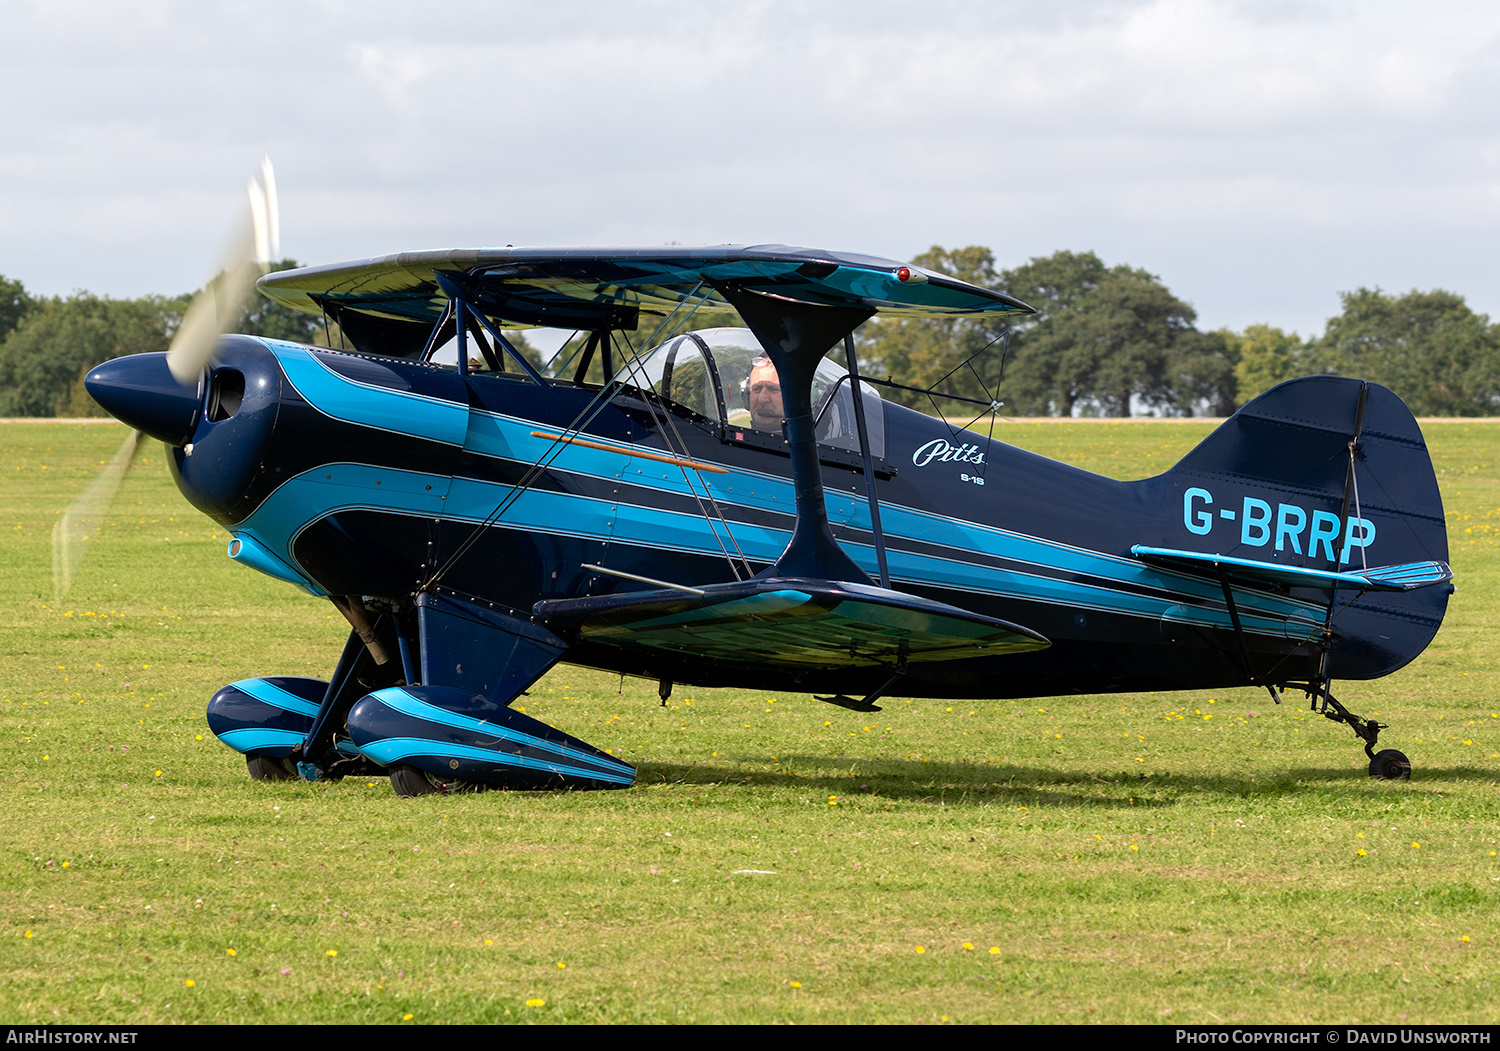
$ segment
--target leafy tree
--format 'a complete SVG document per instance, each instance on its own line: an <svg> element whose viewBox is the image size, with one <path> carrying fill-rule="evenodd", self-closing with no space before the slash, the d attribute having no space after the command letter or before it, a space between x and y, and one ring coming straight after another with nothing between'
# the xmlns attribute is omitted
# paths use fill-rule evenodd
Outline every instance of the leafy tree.
<svg viewBox="0 0 1500 1051"><path fill-rule="evenodd" d="M1343 295L1343 312L1328 321L1324 334L1309 351L1310 370L1369 379L1391 388L1419 415L1490 415L1500 411L1500 334L1486 316L1473 313L1461 296L1443 290L1413 291L1399 297L1364 288Z"/></svg>
<svg viewBox="0 0 1500 1051"><path fill-rule="evenodd" d="M999 342L1014 323L1007 319L952 318L942 319L875 319L865 325L859 336L862 371L913 387L986 400L997 390L1003 350ZM951 250L936 245L912 260L915 264L988 288L998 288L1000 281L990 249L975 245ZM903 404L931 411L933 403L919 393L889 389L881 390L882 395ZM956 403L935 400L941 411L951 411ZM985 347L992 347L989 354L974 358Z"/></svg>
<svg viewBox="0 0 1500 1051"><path fill-rule="evenodd" d="M1280 383L1306 373L1308 366L1306 348L1298 336L1265 324L1248 326L1242 336L1224 330L1220 332L1225 340L1233 343L1238 349L1238 362L1234 367L1234 375L1238 388L1238 400L1242 404Z"/></svg>
<svg viewBox="0 0 1500 1051"><path fill-rule="evenodd" d="M105 360L125 354L164 350L180 317L181 302L154 296L135 300L113 300L82 294L66 299L43 299L28 313L0 347L0 415L26 416L87 415L100 413L82 390L81 379L86 370Z"/></svg>
<svg viewBox="0 0 1500 1051"><path fill-rule="evenodd" d="M1168 413L1192 412L1203 401L1218 403L1223 398L1217 386L1227 372L1212 344L1204 343L1194 329L1195 312L1149 273L1122 265L1107 270L1093 253L1060 253L1003 274L1005 289L1021 299L1029 291L1040 311L1036 322L1021 331L1012 364L1008 367L1004 392L1009 402L1021 411L1069 416L1077 410L1089 414L1129 416L1137 404Z"/></svg>
<svg viewBox="0 0 1500 1051"><path fill-rule="evenodd" d="M1228 416L1238 407L1238 373L1241 351L1239 341L1224 329L1206 333L1192 331L1179 334L1168 362L1168 385L1176 400L1176 413L1186 416L1203 415Z"/></svg>
<svg viewBox="0 0 1500 1051"><path fill-rule="evenodd" d="M1224 339L1195 332L1193 310L1147 272L1122 265L1109 268L1093 252L1061 252L1033 259L1015 269L997 272L991 250L977 246L953 250L935 246L914 262L1010 295L1035 308L1036 314L998 318L878 321L869 326L865 353L897 382L986 400L997 394L1013 413L1070 415L1075 411L1128 416L1138 405L1169 414L1224 413L1233 409L1237 347ZM975 360L973 355L1007 335L1009 344ZM922 395L894 395L904 403L927 407Z"/></svg>
<svg viewBox="0 0 1500 1051"><path fill-rule="evenodd" d="M36 305L36 300L27 294L22 283L0 276L0 344L4 341L20 322Z"/></svg>
<svg viewBox="0 0 1500 1051"><path fill-rule="evenodd" d="M1076 253L1060 251L1050 256L1034 258L1027 263L1003 273L999 282L1000 289L1034 308L1038 313L1023 325L1023 329L1039 327L1066 311L1080 307L1089 293L1096 289L1110 271L1093 252Z"/></svg>

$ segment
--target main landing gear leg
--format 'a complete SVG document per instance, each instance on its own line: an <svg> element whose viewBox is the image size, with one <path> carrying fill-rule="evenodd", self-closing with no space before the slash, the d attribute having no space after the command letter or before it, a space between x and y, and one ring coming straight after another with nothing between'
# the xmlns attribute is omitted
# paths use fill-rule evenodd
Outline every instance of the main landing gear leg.
<svg viewBox="0 0 1500 1051"><path fill-rule="evenodd" d="M1412 772L1411 763L1405 754L1395 749L1386 749L1376 752L1379 732L1389 726L1352 713L1331 694L1327 683L1310 685L1307 689L1310 700L1310 709L1335 722L1347 724L1364 743L1365 752L1370 759L1369 776L1386 780L1409 780Z"/></svg>

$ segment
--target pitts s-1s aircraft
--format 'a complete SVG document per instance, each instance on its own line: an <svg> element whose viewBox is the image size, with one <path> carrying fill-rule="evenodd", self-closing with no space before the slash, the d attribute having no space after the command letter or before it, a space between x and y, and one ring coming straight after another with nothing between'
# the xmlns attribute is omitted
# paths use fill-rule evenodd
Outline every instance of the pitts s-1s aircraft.
<svg viewBox="0 0 1500 1051"><path fill-rule="evenodd" d="M1362 738L1374 777L1409 778L1407 757L1376 746L1382 725L1349 712L1330 692L1334 680L1383 677L1414 660L1438 631L1452 587L1440 493L1420 429L1400 398L1377 384L1325 375L1284 383L1249 403L1162 476L1129 482L1100 477L891 403L859 369L853 332L870 318L951 318L1030 313L1021 301L918 267L872 257L781 246L604 250L490 249L422 252L265 275L258 289L274 301L336 322L346 351L227 335L179 382L163 353L118 358L91 370L86 387L112 415L167 444L170 470L187 499L230 531L229 557L331 600L353 628L330 680L268 676L227 685L209 703L209 727L262 778L386 771L401 795L475 787L614 788L633 784L633 767L509 706L559 660L659 681L663 700L675 683L808 693L865 712L881 697L1001 698L1249 686L1303 690L1315 709ZM546 376L513 345L514 330L537 325L585 333L571 376ZM736 311L744 327L693 330L695 310ZM433 360L442 346L456 348L452 365ZM584 381L597 357L605 382Z"/></svg>

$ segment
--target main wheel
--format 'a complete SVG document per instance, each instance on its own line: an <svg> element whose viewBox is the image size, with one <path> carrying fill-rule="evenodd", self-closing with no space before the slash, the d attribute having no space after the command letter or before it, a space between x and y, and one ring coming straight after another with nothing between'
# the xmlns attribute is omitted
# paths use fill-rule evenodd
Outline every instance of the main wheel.
<svg viewBox="0 0 1500 1051"><path fill-rule="evenodd" d="M391 768L390 781L393 789L399 797L413 797L436 793L445 794L454 794L481 791L482 785L456 780L445 780L408 764L399 764Z"/></svg>
<svg viewBox="0 0 1500 1051"><path fill-rule="evenodd" d="M246 754L246 761L249 774L256 781L278 781L295 779L296 775L286 760L254 754Z"/></svg>
<svg viewBox="0 0 1500 1051"><path fill-rule="evenodd" d="M1369 764L1369 775L1374 778L1389 780L1409 780L1412 772L1411 764L1406 754L1394 749L1386 749L1377 753Z"/></svg>

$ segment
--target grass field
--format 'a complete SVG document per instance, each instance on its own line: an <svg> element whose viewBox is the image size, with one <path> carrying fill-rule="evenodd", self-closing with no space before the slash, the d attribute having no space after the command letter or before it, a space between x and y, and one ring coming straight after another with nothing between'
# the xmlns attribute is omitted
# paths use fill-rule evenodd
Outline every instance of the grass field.
<svg viewBox="0 0 1500 1051"><path fill-rule="evenodd" d="M528 712L640 765L639 787L625 792L396 798L383 779L314 784L258 784L204 726L204 703L220 684L264 673L327 675L347 630L329 606L230 562L224 533L180 499L155 442L143 442L63 604L53 602L52 526L123 441L118 424L0 424L0 787L0 1020L13 1023L292 1022L1500 1022L1500 685L1493 641L1500 626L1500 423L1425 424L1445 494L1458 590L1434 646L1400 674L1340 691L1355 710L1393 724L1384 741L1409 753L1417 771L1411 783L1372 782L1350 731L1252 690L990 702L891 702L875 717L784 695L681 689L664 709L651 684L562 667L520 702ZM996 436L1121 478L1165 468L1208 431L1204 424L1007 424Z"/></svg>

